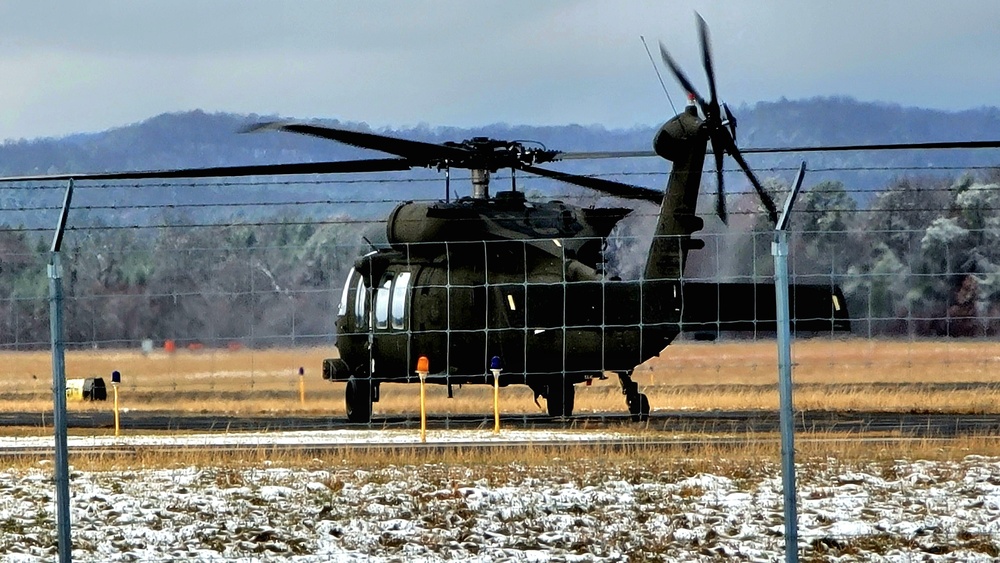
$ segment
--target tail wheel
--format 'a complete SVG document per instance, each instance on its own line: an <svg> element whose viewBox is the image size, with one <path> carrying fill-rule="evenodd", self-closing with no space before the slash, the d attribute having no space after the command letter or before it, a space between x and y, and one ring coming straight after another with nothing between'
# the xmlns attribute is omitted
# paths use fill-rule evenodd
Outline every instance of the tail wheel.
<svg viewBox="0 0 1000 563"><path fill-rule="evenodd" d="M354 378L348 379L345 393L347 417L349 422L358 423L366 423L371 422L372 416L372 403L373 401L371 380Z"/></svg>
<svg viewBox="0 0 1000 563"><path fill-rule="evenodd" d="M572 416L572 412L574 407L575 393L575 388L572 383L564 380L558 380L549 384L546 396L546 403L548 415L553 417Z"/></svg>
<svg viewBox="0 0 1000 563"><path fill-rule="evenodd" d="M627 404L632 417L632 422L643 422L649 419L650 407L648 397L644 394L636 392L637 393L628 394L626 398Z"/></svg>

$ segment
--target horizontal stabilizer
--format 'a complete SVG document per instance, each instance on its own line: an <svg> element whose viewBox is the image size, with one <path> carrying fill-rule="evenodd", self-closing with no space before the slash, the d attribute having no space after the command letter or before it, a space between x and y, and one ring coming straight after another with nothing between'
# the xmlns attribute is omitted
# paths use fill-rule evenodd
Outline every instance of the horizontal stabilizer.
<svg viewBox="0 0 1000 563"><path fill-rule="evenodd" d="M777 331L775 285L767 283L682 283L681 331L685 332L754 331ZM845 300L840 287L833 285L816 285L794 284L789 287L789 311L792 331L850 331L850 322Z"/></svg>

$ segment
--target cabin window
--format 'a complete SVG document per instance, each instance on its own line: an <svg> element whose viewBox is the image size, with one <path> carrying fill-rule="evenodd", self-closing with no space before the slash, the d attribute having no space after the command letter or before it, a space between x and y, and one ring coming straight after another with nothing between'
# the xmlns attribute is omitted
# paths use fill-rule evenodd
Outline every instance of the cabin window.
<svg viewBox="0 0 1000 563"><path fill-rule="evenodd" d="M369 329L367 310L368 299L367 290L365 286L363 276L359 276L355 291L355 313L356 327L359 329Z"/></svg>
<svg viewBox="0 0 1000 563"><path fill-rule="evenodd" d="M349 272L344 285L340 302L338 308L338 316L343 316L347 313L349 293L352 281L355 274L355 269L352 267Z"/></svg>
<svg viewBox="0 0 1000 563"><path fill-rule="evenodd" d="M408 272L402 272L396 277L393 289L391 312L391 318L392 328L397 329L404 329L408 293L411 274Z"/></svg>
<svg viewBox="0 0 1000 563"><path fill-rule="evenodd" d="M390 291L392 284L393 278L392 274L387 273L384 277L382 282L376 292L374 308L375 310L375 324L376 328L383 329L388 328L388 319L390 295Z"/></svg>

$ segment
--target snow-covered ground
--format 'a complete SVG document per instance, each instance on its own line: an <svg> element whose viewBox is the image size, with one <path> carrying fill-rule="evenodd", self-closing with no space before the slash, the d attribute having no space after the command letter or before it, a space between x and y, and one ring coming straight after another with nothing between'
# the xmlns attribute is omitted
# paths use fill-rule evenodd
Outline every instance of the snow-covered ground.
<svg viewBox="0 0 1000 563"><path fill-rule="evenodd" d="M305 467L284 467L269 463L243 469L212 466L71 473L74 561L427 561L710 561L719 560L778 561L783 559L781 482L777 463L718 464L719 471L706 471L696 464L666 462L655 469L624 460L569 459L535 467L519 464L470 463L375 466L365 469L337 460L314 460ZM901 461L877 464L847 464L832 460L804 463L799 469L800 544L806 561L995 561L1000 555L1000 460L970 455L962 461ZM55 523L51 464L42 461L36 468L0 471L0 561L51 561L54 556Z"/></svg>
<svg viewBox="0 0 1000 563"><path fill-rule="evenodd" d="M211 433L199 434L157 435L128 434L120 436L68 436L68 449L124 446L245 447L249 448L267 445L305 445L360 444L373 446L411 444L420 442L419 430L321 430L279 432ZM549 431L504 429L498 434L481 430L427 430L427 443L451 444L462 443L488 443L593 442L613 440L619 441L635 439L635 434L610 431L584 430L557 430ZM53 448L54 437L0 437L0 452L17 449Z"/></svg>

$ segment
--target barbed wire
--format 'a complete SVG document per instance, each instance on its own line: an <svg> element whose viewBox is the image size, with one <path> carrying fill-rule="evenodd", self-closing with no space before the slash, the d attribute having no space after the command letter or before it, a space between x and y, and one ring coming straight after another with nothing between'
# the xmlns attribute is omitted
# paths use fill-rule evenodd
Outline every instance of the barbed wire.
<svg viewBox="0 0 1000 563"><path fill-rule="evenodd" d="M358 205L397 204L403 200L421 203L439 202L440 198L379 198L349 199L324 198L318 199L281 201L221 202L194 202L140 203L93 205L77 205L72 208L77 211L142 210L169 210L231 208L237 209L254 208L285 208L324 205ZM878 197L884 194L907 193L950 193L963 191L994 190L993 185L952 185L908 186L904 189L896 187L879 189L851 188L839 183L829 188L823 188L825 181L807 189L804 194L820 195L837 193ZM864 213L898 211L945 211L947 208L882 207L877 205L866 208L826 208L822 210L797 209L797 213L815 213L835 211ZM612 196L579 188L578 191L541 194L545 199L565 199L569 200L613 198ZM53 204L0 208L0 214L61 210L61 205ZM755 190L745 187L726 190L729 198L755 195ZM402 181L441 181L437 180L394 180L384 179L359 181L380 184L390 184ZM591 174L584 177L605 179L619 177L623 174ZM206 184L197 183L180 185L161 184L165 187L197 187L204 188ZM103 189L119 188L123 186L107 183L99 186L88 186ZM15 188L18 189L51 189L39 187ZM318 181L317 185L339 183ZM663 176L667 173L648 173L652 175ZM745 213L737 210L730 213L737 215ZM530 190L530 182L522 182L522 187L527 183ZM992 207L980 207L985 210L992 210ZM134 226L138 228L148 228L148 226ZM76 189L87 189L85 185ZM546 183L550 180L537 179ZM702 197L710 197L706 192ZM57 189L66 189L63 185ZM264 185L281 185L277 184L259 184Z"/></svg>
<svg viewBox="0 0 1000 563"><path fill-rule="evenodd" d="M355 218L335 218L295 220L262 220L240 221L224 220L219 222L109 225L105 224L77 225L70 225L65 228L65 232L118 231L148 231L178 229L231 229L257 227L329 226L350 225L383 226L387 221L383 218L356 219ZM952 208L921 208L899 207L897 208L863 209L847 208L828 208L812 210L795 210L796 216L809 215L825 215L829 213L866 214L941 212ZM0 227L0 234L9 233L38 233L51 232L54 227ZM856 230L819 229L817 230L796 228L794 221L790 230L797 233L818 234L833 234L843 232L855 232ZM730 217L751 216L762 220L767 217L762 210L735 210L727 212ZM761 224L756 226L749 225L750 229L740 231L744 234L753 233L774 233L770 224ZM658 213L632 213L630 217L650 219L658 217ZM964 228L965 233L992 233L990 228ZM455 218L449 220L458 223L467 222L471 224L480 220L476 218ZM1000 207L976 207L973 211L1000 211ZM710 231L696 231L695 236L703 237L713 233ZM892 231L922 233L924 229L915 228L910 231ZM959 208L955 213L963 211Z"/></svg>
<svg viewBox="0 0 1000 563"><path fill-rule="evenodd" d="M234 180L218 181L213 178L188 181L179 180L168 182L136 181L104 181L95 185L92 180L80 180L75 184L76 190L171 188L242 187L305 186L328 185L379 184L425 184L442 183L442 178L381 178L343 179L329 174L321 178L290 180ZM917 171L952 172L1000 170L1000 162L996 165L940 166L929 165L913 166L834 166L809 168L807 172L910 172ZM669 176L669 170L646 171L630 171L624 170L620 172L576 173L580 176L591 178L636 177L660 177ZM31 185L18 185L10 183L0 183L0 189L21 190L64 190L68 182L60 181L56 184L34 185L45 180L18 182ZM755 173L769 172L774 173L797 172L798 166L754 167ZM518 181L534 181L559 182L559 180L525 174L517 177ZM473 180L471 176L451 176L451 182L465 182ZM742 168L727 167L722 171L733 174L743 174ZM496 181L509 181L512 176L499 174L491 177ZM714 174L715 169L706 167L702 171L703 175Z"/></svg>

